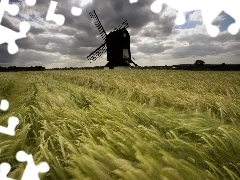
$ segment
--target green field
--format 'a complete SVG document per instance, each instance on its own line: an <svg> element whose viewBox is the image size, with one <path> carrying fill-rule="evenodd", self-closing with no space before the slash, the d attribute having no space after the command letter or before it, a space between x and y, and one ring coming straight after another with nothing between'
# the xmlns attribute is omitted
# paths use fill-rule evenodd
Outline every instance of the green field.
<svg viewBox="0 0 240 180"><path fill-rule="evenodd" d="M136 180L173 180L240 179L240 72L207 72L152 70L108 70L73 70L71 71L18 72L14 73L0 73L0 99L7 99L11 105L7 112L0 111L0 125L6 126L8 117L16 116L21 120L16 129L16 135L12 137L0 133L0 162L9 162L12 167L9 177L20 179L26 164L18 162L15 158L16 153L20 150L33 154L36 164L45 160L50 166L50 172L40 175L41 179L66 180L73 179L82 180L109 180L113 179Z"/></svg>

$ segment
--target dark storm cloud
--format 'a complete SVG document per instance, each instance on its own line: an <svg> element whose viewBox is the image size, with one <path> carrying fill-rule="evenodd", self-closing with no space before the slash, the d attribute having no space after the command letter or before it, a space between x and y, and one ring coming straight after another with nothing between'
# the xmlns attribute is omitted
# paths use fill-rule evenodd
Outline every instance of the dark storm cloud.
<svg viewBox="0 0 240 180"><path fill-rule="evenodd" d="M30 32L35 35L41 34L45 32L45 29L41 27L39 27L31 26L31 31Z"/></svg>
<svg viewBox="0 0 240 180"><path fill-rule="evenodd" d="M15 3L20 2L20 0L9 0L10 3Z"/></svg>
<svg viewBox="0 0 240 180"><path fill-rule="evenodd" d="M231 40L233 40L237 38L237 36L233 36L227 32L223 32L225 33L220 33L218 37L212 38L211 36L207 36L204 34L189 34L186 36L180 37L176 39L177 41L182 42L188 42L190 45L194 43L199 43L204 45L205 44L220 42L222 43L227 42Z"/></svg>
<svg viewBox="0 0 240 180"><path fill-rule="evenodd" d="M187 36L177 38L177 41L182 43L189 44L188 46L179 46L175 48L173 52L171 52L171 56L176 59L181 58L185 58L198 56L202 57L211 56L216 56L220 54L229 53L233 56L237 56L234 54L237 53L240 48L240 41L236 41L236 40L239 36L239 34L235 36L233 36L227 32L226 31L222 33L221 33L215 38L210 37L203 34L190 34Z"/></svg>
<svg viewBox="0 0 240 180"><path fill-rule="evenodd" d="M129 4L129 0L116 0L112 1L106 0L101 0L101 4L97 1L94 2L93 5L96 12L99 16L103 24L105 25L106 31L111 31L125 20L128 20L129 26L132 28L140 28L145 25L150 21L155 18L156 18L156 15L150 12L150 7L151 1L140 1L137 3L133 4Z"/></svg>
<svg viewBox="0 0 240 180"><path fill-rule="evenodd" d="M152 44L151 46L147 46L147 44L139 44L137 50L140 52L148 54L151 53L161 53L169 49L170 49L174 48L170 46L164 46L161 44Z"/></svg>
<svg viewBox="0 0 240 180"><path fill-rule="evenodd" d="M240 42L240 33L239 33L233 37L235 41L236 41Z"/></svg>
<svg viewBox="0 0 240 180"><path fill-rule="evenodd" d="M38 1L34 7L27 7L24 2L18 2L21 10L18 16L14 17L9 16L3 20L2 25L14 30L17 31L21 20L27 17L33 17L37 22L30 22L31 28L28 34L28 38L17 40L17 44L21 49L23 54L25 50L33 50L32 53L37 52L59 53L65 55L67 54L77 56L81 53L87 56L90 53L103 43L104 43L100 36L98 31L91 19L88 13L94 9L99 17L100 21L107 32L111 31L120 24L127 19L131 28L139 29L150 21L157 17L157 15L150 12L150 1L139 1L139 3L133 4L131 5L128 0L124 0L108 1L109 0L94 1L83 8L83 12L81 16L75 17L70 13L72 6L79 7L79 1L72 2L63 0L58 1L57 9L55 11L56 14L61 14L65 16L65 24L59 27L52 22L48 23L45 19L50 4L50 0L41 0L43 1ZM3 54L3 50L6 54L6 48L1 48L0 53ZM1 58L0 62L6 61ZM14 60L14 58L10 56L10 59ZM45 33L45 37L41 35ZM60 36L65 34L65 37Z"/></svg>
<svg viewBox="0 0 240 180"><path fill-rule="evenodd" d="M215 45L206 45L204 46L200 44L194 44L190 46L179 47L175 48L173 53L171 53L171 56L175 59L182 58L186 58L200 56L204 57L208 55L217 55L223 53L227 51L228 50L220 45L221 44Z"/></svg>
<svg viewBox="0 0 240 180"><path fill-rule="evenodd" d="M2 26L6 27L15 31L19 31L20 20L15 19L9 15L5 16L4 16L1 23Z"/></svg>
<svg viewBox="0 0 240 180"><path fill-rule="evenodd" d="M15 61L16 55L10 55L7 50L7 44L2 44L4 45L0 45L0 55L1 53L0 58L0 66L4 66L5 64L12 63Z"/></svg>
<svg viewBox="0 0 240 180"><path fill-rule="evenodd" d="M79 31L75 28L73 28L66 26L63 27L59 29L59 33L64 34L70 36L75 36L78 32Z"/></svg>
<svg viewBox="0 0 240 180"><path fill-rule="evenodd" d="M150 10L150 6L154 0L139 0L138 3L130 4L128 0L95 0L84 7L81 16L76 17L71 14L71 7L80 7L81 0L57 0L58 4L55 13L65 15L65 22L63 26L58 26L53 22L48 22L45 20L50 3L50 0L37 0L35 7L27 7L24 1L11 0L20 5L21 10L18 16L14 17L5 14L1 24L18 32L19 25L21 21L25 20L30 22L31 28L28 33L28 37L17 41L20 51L15 55L9 55L7 49L7 45L0 45L0 65L13 64L28 65L32 63L46 65L54 64L54 66L58 63L65 64L59 59L64 59L66 65L70 64L71 59L77 59L87 61L87 56L104 42L89 15L89 11L95 10L107 34L127 19L129 26L128 30L131 36L131 41L134 53L143 53L142 60L144 56L149 57L150 53L159 56L172 52L167 56L175 59L193 56L217 55L219 53L224 53L236 51L238 53L237 48L239 48L238 43L228 43L233 42L240 41L240 35L232 36L224 32L214 39L201 33L188 33L188 35L180 36L182 30L178 31L174 30L174 22L176 17L176 13L164 14L167 6L163 5L163 11L157 15ZM188 46L175 45L182 42L190 45ZM153 27L147 27L150 22ZM149 38L153 41L145 40ZM224 47L220 43L225 43ZM168 42L174 42L171 44Z"/></svg>
<svg viewBox="0 0 240 180"><path fill-rule="evenodd" d="M165 17L160 18L157 20L153 21L155 25L155 27L144 28L140 35L144 37L156 38L157 37L166 37L172 34L173 32L174 21L176 17L174 16L169 17L165 16Z"/></svg>

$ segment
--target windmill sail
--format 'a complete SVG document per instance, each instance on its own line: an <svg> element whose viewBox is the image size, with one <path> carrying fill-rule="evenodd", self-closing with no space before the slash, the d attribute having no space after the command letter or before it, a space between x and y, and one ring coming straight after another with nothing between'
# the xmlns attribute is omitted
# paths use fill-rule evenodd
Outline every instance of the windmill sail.
<svg viewBox="0 0 240 180"><path fill-rule="evenodd" d="M105 43L106 41L106 37L107 35L99 19L94 10L93 11L89 13L91 18L94 22L95 25L99 31L99 32L101 36Z"/></svg>
<svg viewBox="0 0 240 180"><path fill-rule="evenodd" d="M127 29L129 26L127 20L125 21L120 25L113 30L112 32L115 31L125 28Z"/></svg>
<svg viewBox="0 0 240 180"><path fill-rule="evenodd" d="M105 67L110 69L114 69L114 67L132 67L132 63L135 67L138 66L131 58L130 49L130 36L127 30L126 30L129 26L127 20L125 21L117 27L107 35L97 15L94 10L88 14L90 15L90 16L98 30L101 36L104 41L104 43L88 56L87 57L87 58L90 62L94 61L98 58L104 53L108 51L107 56L107 61L109 61L105 66Z"/></svg>
<svg viewBox="0 0 240 180"><path fill-rule="evenodd" d="M104 43L88 56L87 57L88 60L90 61L94 61L104 53L108 50L107 49L106 43Z"/></svg>

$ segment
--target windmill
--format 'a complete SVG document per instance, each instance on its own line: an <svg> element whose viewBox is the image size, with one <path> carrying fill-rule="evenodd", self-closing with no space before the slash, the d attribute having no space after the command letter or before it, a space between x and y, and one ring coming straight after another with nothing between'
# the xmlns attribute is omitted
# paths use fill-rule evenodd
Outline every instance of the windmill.
<svg viewBox="0 0 240 180"><path fill-rule="evenodd" d="M135 65L133 66L138 66L137 64L133 62L131 58L130 45L130 36L127 30L128 26L127 20L125 21L120 25L108 34L107 34L94 10L93 11L89 13L92 20L93 20L95 25L99 31L100 34L104 42L101 46L100 46L88 56L87 55L87 59L91 62L96 60L99 57L106 52L107 52L107 59L108 63L105 65L104 69L106 69L131 68L131 64Z"/></svg>

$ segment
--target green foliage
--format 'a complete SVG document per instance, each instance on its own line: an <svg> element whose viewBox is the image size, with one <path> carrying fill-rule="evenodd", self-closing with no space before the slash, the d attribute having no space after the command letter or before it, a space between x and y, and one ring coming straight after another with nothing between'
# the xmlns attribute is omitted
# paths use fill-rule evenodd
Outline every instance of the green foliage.
<svg viewBox="0 0 240 180"><path fill-rule="evenodd" d="M90 179L94 180L101 179L123 179L130 180L175 179L180 180L191 179L240 179L240 79L240 72L200 72L144 70L120 70L116 71L96 70L74 71L57 71L6 73L0 73L0 99L5 98L9 100L11 106L7 112L0 112L0 125L6 125L8 117L13 115L19 117L21 123L17 126L16 135L12 137L0 134L0 162L8 162L13 166L9 177L15 178L20 177L26 165L15 161L16 151L24 150L28 153L32 153L36 162L47 161L50 166L50 171L39 176L43 179Z"/></svg>

